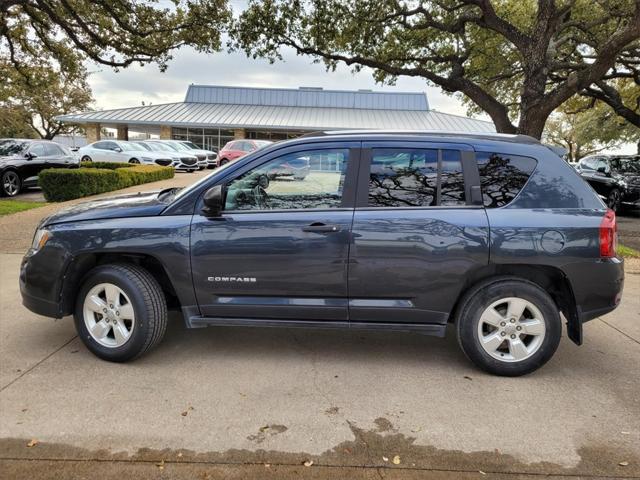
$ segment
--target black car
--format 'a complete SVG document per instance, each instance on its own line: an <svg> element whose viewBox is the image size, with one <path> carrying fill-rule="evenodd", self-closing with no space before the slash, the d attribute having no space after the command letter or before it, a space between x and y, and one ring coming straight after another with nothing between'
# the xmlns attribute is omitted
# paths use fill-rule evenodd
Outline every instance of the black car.
<svg viewBox="0 0 640 480"><path fill-rule="evenodd" d="M40 171L47 168L70 168L79 166L79 161L67 147L51 141L43 140L19 139L0 139L0 195L12 197L16 195L24 188L37 186Z"/></svg>
<svg viewBox="0 0 640 480"><path fill-rule="evenodd" d="M179 309L186 327L231 326L367 329L444 336L447 329L453 329L465 354L484 370L501 375L521 375L537 369L550 359L560 343L563 313L569 339L581 345L584 323L614 310L621 300L624 275L623 262L616 254L616 218L573 168L538 141L526 136L380 132L331 132L277 143L251 153L187 187L104 199L62 210L41 222L21 266L20 285L24 306L39 314L59 318L73 314L79 336L91 352L108 361L127 361L145 353L162 339L168 324L167 308ZM310 174L297 182L278 177L267 182L269 173L311 158Z"/></svg>
<svg viewBox="0 0 640 480"><path fill-rule="evenodd" d="M582 158L575 168L580 174L606 202L610 209L617 211L621 206L640 205L640 155L616 156L595 155Z"/></svg>

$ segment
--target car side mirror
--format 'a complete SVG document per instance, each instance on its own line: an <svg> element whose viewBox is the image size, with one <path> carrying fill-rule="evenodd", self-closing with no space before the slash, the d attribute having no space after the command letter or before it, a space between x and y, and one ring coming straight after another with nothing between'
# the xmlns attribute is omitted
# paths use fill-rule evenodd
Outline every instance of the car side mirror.
<svg viewBox="0 0 640 480"><path fill-rule="evenodd" d="M224 185L216 185L205 192L203 199L204 206L202 209L202 213L207 217L219 217L224 206L224 199L226 190Z"/></svg>
<svg viewBox="0 0 640 480"><path fill-rule="evenodd" d="M37 155L33 153L29 152L27 153L25 153L24 157L28 160L30 160L38 157L37 156Z"/></svg>
<svg viewBox="0 0 640 480"><path fill-rule="evenodd" d="M120 147L116 147L115 146L114 151L119 153L123 151Z"/></svg>

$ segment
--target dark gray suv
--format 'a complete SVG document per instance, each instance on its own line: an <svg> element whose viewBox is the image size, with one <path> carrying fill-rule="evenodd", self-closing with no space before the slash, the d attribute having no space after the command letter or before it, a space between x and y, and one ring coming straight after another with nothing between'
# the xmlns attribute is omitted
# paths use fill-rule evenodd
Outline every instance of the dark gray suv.
<svg viewBox="0 0 640 480"><path fill-rule="evenodd" d="M395 330L442 336L448 327L455 329L463 352L481 368L499 375L519 376L539 368L553 356L562 335L561 312L566 322L568 338L581 345L584 322L613 310L620 302L624 276L622 260L616 257L616 217L570 166L538 141L525 136L379 132L328 132L275 144L227 165L190 187L96 201L62 211L42 221L21 266L20 283L24 306L39 314L59 318L73 313L80 338L93 353L106 360L127 361L146 352L162 339L167 325L167 308L180 308L188 328L216 325L308 327ZM310 170L302 181L276 175L283 165L306 161Z"/></svg>

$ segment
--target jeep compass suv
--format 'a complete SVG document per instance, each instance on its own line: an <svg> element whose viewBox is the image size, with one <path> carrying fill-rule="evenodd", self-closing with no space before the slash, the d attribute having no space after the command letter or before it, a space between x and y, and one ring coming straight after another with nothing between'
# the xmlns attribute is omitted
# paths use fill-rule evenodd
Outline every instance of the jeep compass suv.
<svg viewBox="0 0 640 480"><path fill-rule="evenodd" d="M187 188L104 199L66 209L43 220L21 265L20 284L24 304L35 313L58 318L73 314L80 338L94 354L109 361L126 361L141 355L160 342L166 330L168 307L179 307L188 328L218 325L306 327L393 330L443 336L448 328L455 330L462 350L478 366L494 374L513 376L529 373L546 363L558 348L562 329L561 312L566 320L568 338L581 345L585 322L612 311L620 302L623 285L623 263L616 255L616 217L570 166L540 142L525 136L379 132L327 132L270 145L221 168ZM283 166L308 162L308 173L298 181L275 175Z"/></svg>

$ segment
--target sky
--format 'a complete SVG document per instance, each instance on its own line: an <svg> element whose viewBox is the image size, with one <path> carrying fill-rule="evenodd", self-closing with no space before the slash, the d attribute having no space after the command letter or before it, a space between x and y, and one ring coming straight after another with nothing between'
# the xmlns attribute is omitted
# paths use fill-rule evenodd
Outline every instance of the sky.
<svg viewBox="0 0 640 480"><path fill-rule="evenodd" d="M107 67L93 65L88 67L91 73L89 80L95 99L95 106L99 109L108 109L137 106L150 103L157 104L183 101L189 84L227 85L232 86L297 88L301 86L348 90L366 89L405 92L426 92L430 108L451 114L466 115L466 110L457 98L446 95L438 88L428 86L423 79L401 77L394 86L376 84L368 68L354 75L348 67L342 65L334 72L327 72L322 64L313 64L311 58L299 56L292 51L284 52L284 61L271 64L265 60L247 58L245 54L221 52L213 54L200 53L186 47L173 52L174 59L170 61L168 69L163 73L153 64L143 66L135 65L117 72Z"/></svg>

